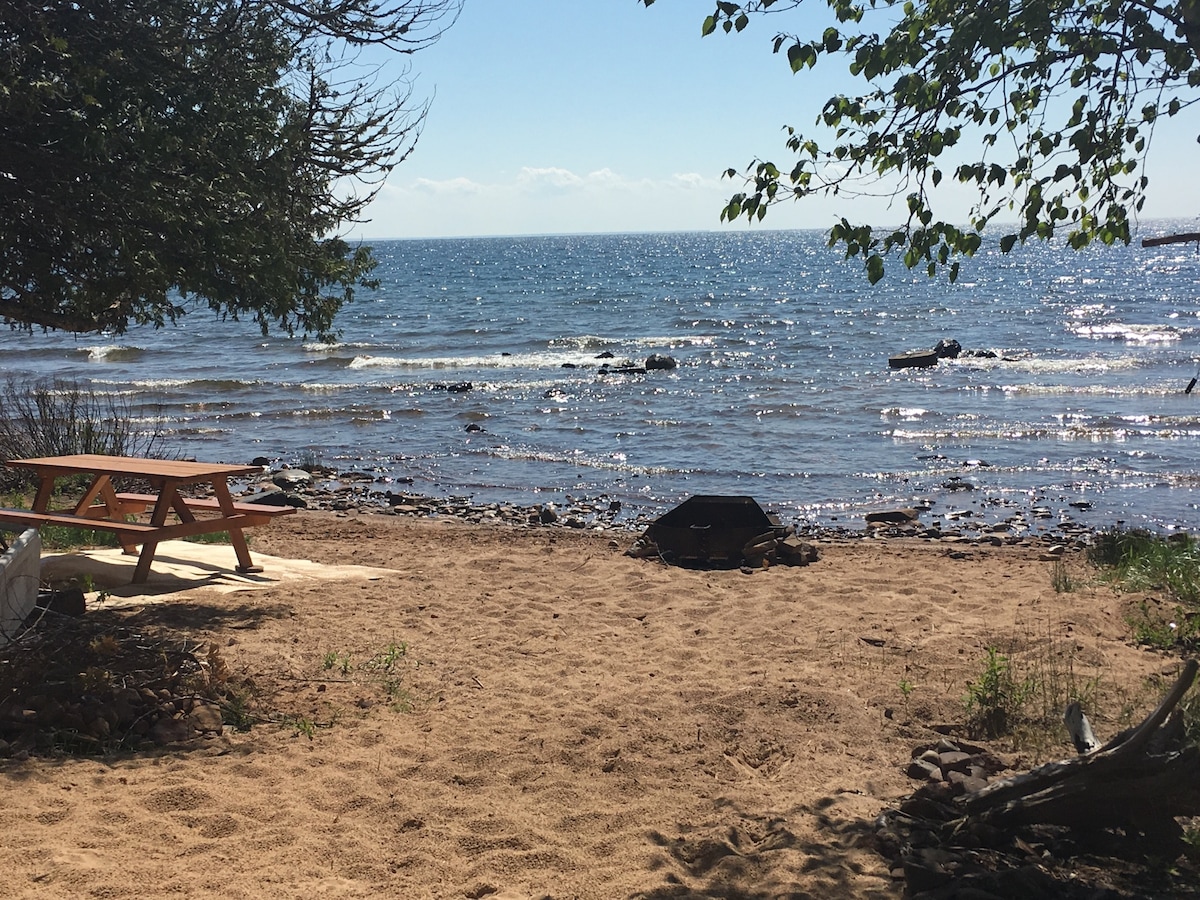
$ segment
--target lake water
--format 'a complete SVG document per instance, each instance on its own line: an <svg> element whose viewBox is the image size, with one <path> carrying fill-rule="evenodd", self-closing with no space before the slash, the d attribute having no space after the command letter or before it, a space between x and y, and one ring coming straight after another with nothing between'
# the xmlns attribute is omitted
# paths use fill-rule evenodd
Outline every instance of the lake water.
<svg viewBox="0 0 1200 900"><path fill-rule="evenodd" d="M197 458L239 462L262 456L288 463L314 458L338 469L370 472L384 489L410 478L417 493L527 504L581 498L619 500L628 514L657 514L693 494L748 494L792 522L855 525L867 510L926 502L932 514L999 518L1032 511L1100 526L1200 527L1200 392L1184 393L1197 369L1200 259L1194 246L1095 248L1079 254L1044 244L966 259L957 285L910 274L897 264L875 287L813 232L740 232L376 241L381 288L342 310L337 344L272 335L195 310L178 327L105 337L8 332L0 340L0 365L7 371L85 379L101 390L127 392L153 409L171 450ZM948 359L929 369L889 369L889 355L934 344L941 338L997 356ZM673 371L603 375L601 363L642 362L652 352L678 360Z"/></svg>

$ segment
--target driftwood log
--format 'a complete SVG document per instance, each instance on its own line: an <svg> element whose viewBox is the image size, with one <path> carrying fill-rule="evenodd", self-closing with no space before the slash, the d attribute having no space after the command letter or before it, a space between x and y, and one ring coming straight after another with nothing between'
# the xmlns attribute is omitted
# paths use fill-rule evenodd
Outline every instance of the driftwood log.
<svg viewBox="0 0 1200 900"><path fill-rule="evenodd" d="M1200 233L1185 233L1173 234L1155 238L1145 238L1142 242L1142 247L1152 247L1176 243L1195 242L1200 242Z"/></svg>
<svg viewBox="0 0 1200 900"><path fill-rule="evenodd" d="M994 782L960 799L968 819L999 827L1036 824L1059 825L1085 830L1112 828L1133 829L1152 839L1178 839L1182 831L1175 817L1200 815L1200 747L1185 744L1181 717L1176 708L1196 678L1198 663L1191 659L1158 708L1139 725L1118 735L1100 747L1080 709L1069 710L1067 718L1080 757L1049 763L1031 771Z"/></svg>

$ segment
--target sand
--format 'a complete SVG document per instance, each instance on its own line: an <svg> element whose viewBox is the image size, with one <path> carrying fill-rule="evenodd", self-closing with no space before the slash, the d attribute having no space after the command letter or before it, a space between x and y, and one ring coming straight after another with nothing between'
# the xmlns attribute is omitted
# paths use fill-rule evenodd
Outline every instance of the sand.
<svg viewBox="0 0 1200 900"><path fill-rule="evenodd" d="M304 513L253 531L255 554L367 569L262 582L235 591L204 583L142 598L147 615L218 647L225 661L277 714L274 721L178 745L107 758L0 759L0 896L26 898L123 897L344 898L898 897L902 889L870 842L874 817L914 789L904 770L915 745L963 733L965 685L980 674L989 644L999 646L1027 671L1086 688L1102 739L1155 699L1156 680L1175 673L1176 661L1132 646L1124 616L1131 598L1095 584L1057 593L1043 548L973 546L865 539L823 544L818 563L755 572L686 570L623 555L634 536ZM1039 756L1069 756L1066 745L1020 749L1007 757L1017 766Z"/></svg>

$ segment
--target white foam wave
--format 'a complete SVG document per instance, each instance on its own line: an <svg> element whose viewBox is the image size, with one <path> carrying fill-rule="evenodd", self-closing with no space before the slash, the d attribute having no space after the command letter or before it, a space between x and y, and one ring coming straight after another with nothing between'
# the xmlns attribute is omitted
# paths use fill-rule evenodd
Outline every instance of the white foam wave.
<svg viewBox="0 0 1200 900"><path fill-rule="evenodd" d="M569 366L598 368L606 360L598 359L595 353L575 350L549 350L543 352L462 356L423 357L410 357L358 355L347 366L351 369L431 370L561 368L565 365Z"/></svg>
<svg viewBox="0 0 1200 900"><path fill-rule="evenodd" d="M1005 360L1007 367L1015 371L1027 372L1033 374L1046 374L1063 373L1084 374L1101 373L1118 370L1126 370L1136 368L1138 361L1135 357L1093 358L1061 358L1027 357L1014 360Z"/></svg>
<svg viewBox="0 0 1200 900"><path fill-rule="evenodd" d="M1074 325L1070 330L1080 337L1123 341L1127 343L1139 345L1176 342L1182 339L1182 329L1167 325L1106 323L1098 325Z"/></svg>
<svg viewBox="0 0 1200 900"><path fill-rule="evenodd" d="M928 409L917 407L892 407L881 410L881 417L885 420L893 418L898 418L910 421L915 421L920 419L929 413Z"/></svg>
<svg viewBox="0 0 1200 900"><path fill-rule="evenodd" d="M301 383L294 385L286 385L289 387L298 387L302 390L309 393L334 393L357 389L361 385L350 385L331 383Z"/></svg>
<svg viewBox="0 0 1200 900"><path fill-rule="evenodd" d="M81 348L81 352L85 354L90 361L102 361L135 357L145 352L142 347L117 344L108 344Z"/></svg>
<svg viewBox="0 0 1200 900"><path fill-rule="evenodd" d="M302 351L309 353L325 353L344 350L357 350L377 348L378 345L367 342L307 342L302 345Z"/></svg>
<svg viewBox="0 0 1200 900"><path fill-rule="evenodd" d="M195 379L179 379L163 378L161 379L155 379L139 380L131 382L134 387L142 389L160 389L181 387L197 383Z"/></svg>
<svg viewBox="0 0 1200 900"><path fill-rule="evenodd" d="M561 453L525 448L516 448L505 444L480 449L481 454L508 460L566 464L585 468L635 474L643 476L658 475L688 474L691 470L656 466L630 465L624 453L614 453L607 457L602 457L586 454L581 451L569 451Z"/></svg>

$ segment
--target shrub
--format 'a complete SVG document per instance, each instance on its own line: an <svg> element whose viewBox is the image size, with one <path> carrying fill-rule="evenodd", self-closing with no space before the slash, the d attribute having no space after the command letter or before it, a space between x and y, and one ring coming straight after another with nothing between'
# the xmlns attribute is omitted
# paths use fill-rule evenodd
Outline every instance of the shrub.
<svg viewBox="0 0 1200 900"><path fill-rule="evenodd" d="M83 453L113 455L162 456L163 435L159 408L148 410L124 393L98 391L93 387L74 380L54 379L22 379L10 377L0 387L0 456L3 460ZM32 475L26 471L0 469L0 488L9 490L31 483Z"/></svg>
<svg viewBox="0 0 1200 900"><path fill-rule="evenodd" d="M1031 692L1031 686L1027 679L1019 679L1015 673L1009 658L1001 654L996 647L990 645L987 649L987 657L978 680L968 683L968 693L964 701L968 717L968 731L975 737L995 738L1008 734L1022 713L1022 709Z"/></svg>

